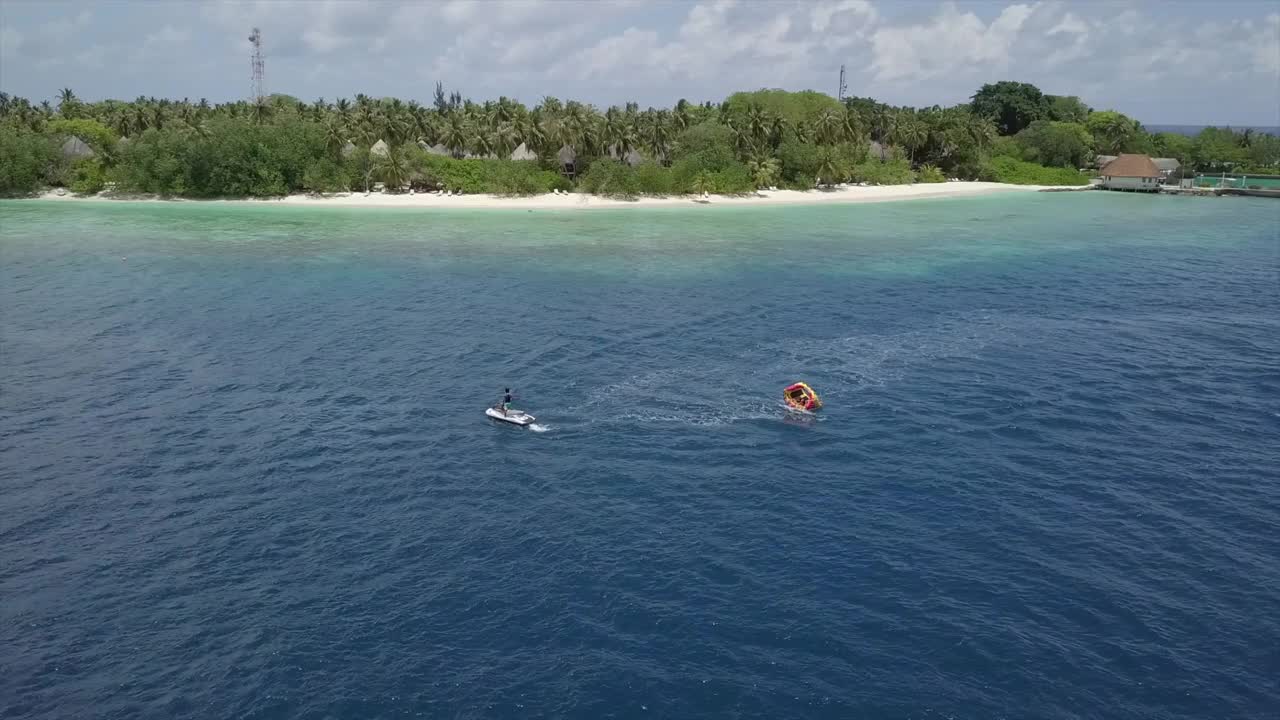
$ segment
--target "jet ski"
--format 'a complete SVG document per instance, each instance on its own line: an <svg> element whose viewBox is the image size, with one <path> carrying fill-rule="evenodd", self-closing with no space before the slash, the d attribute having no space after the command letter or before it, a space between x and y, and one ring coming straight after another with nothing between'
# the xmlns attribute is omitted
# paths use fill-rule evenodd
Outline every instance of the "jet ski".
<svg viewBox="0 0 1280 720"><path fill-rule="evenodd" d="M504 413L501 409L491 407L486 409L485 414L489 417L496 420L522 426L526 426L535 422L536 418L521 410L508 410Z"/></svg>

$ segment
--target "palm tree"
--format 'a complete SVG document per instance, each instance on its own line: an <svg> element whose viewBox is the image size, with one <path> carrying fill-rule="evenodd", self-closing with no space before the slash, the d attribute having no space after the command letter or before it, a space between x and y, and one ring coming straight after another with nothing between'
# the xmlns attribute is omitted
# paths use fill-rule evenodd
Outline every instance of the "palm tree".
<svg viewBox="0 0 1280 720"><path fill-rule="evenodd" d="M162 129L166 121L166 110L164 105L156 105L151 108L151 127L158 129Z"/></svg>
<svg viewBox="0 0 1280 720"><path fill-rule="evenodd" d="M748 166L757 188L761 189L775 185L780 169L780 163L776 158L765 156L760 156L751 160Z"/></svg>
<svg viewBox="0 0 1280 720"><path fill-rule="evenodd" d="M440 140L455 157L463 157L470 138L470 131L461 113L454 112L449 114L448 118L440 134Z"/></svg>
<svg viewBox="0 0 1280 720"><path fill-rule="evenodd" d="M793 128L793 134L797 140L802 143L807 144L811 142L813 135L810 125L803 121L798 121Z"/></svg>
<svg viewBox="0 0 1280 720"><path fill-rule="evenodd" d="M77 113L79 102L73 91L69 88L64 87L59 93L59 112L65 117L75 117Z"/></svg>
<svg viewBox="0 0 1280 720"><path fill-rule="evenodd" d="M394 147L399 147L411 136L413 129L409 122L404 115L392 112L381 118L382 136Z"/></svg>
<svg viewBox="0 0 1280 720"><path fill-rule="evenodd" d="M520 142L516 132L515 123L508 121L501 121L492 132L490 138L490 150L498 159L509 159Z"/></svg>
<svg viewBox="0 0 1280 720"><path fill-rule="evenodd" d="M760 105L753 103L747 110L744 120L746 132L749 138L752 148L761 148L767 143L772 123L770 116Z"/></svg>
<svg viewBox="0 0 1280 720"><path fill-rule="evenodd" d="M649 115L643 127L643 135L645 143L653 158L661 164L666 165L670 139L670 120L666 110L659 110Z"/></svg>
<svg viewBox="0 0 1280 720"><path fill-rule="evenodd" d="M628 155L634 148L637 140L634 133L633 126L628 120L624 113L615 106L610 108L605 114L603 132L603 141L615 155L620 162L625 162Z"/></svg>
<svg viewBox="0 0 1280 720"><path fill-rule="evenodd" d="M562 131L564 138L564 144L574 150L576 154L595 154L587 150L594 150L597 137L592 128L592 117L586 106L575 101L569 101L565 106L562 115L564 123Z"/></svg>
<svg viewBox="0 0 1280 720"><path fill-rule="evenodd" d="M755 152L755 145L753 139L751 130L745 120L729 117L723 122L733 134L734 146L735 152L741 157L748 157Z"/></svg>
<svg viewBox="0 0 1280 720"><path fill-rule="evenodd" d="M564 108L559 99L551 96L545 96L542 100L538 107L543 113L553 115L558 115L563 112Z"/></svg>
<svg viewBox="0 0 1280 720"><path fill-rule="evenodd" d="M1137 123L1117 113L1103 114L1104 120L1095 136L1100 142L1100 147L1106 154L1120 154L1132 140L1137 133Z"/></svg>
<svg viewBox="0 0 1280 720"><path fill-rule="evenodd" d="M916 151L928 141L927 127L910 112L903 112L897 120L894 133L895 143L901 145L907 149L910 159L913 165Z"/></svg>
<svg viewBox="0 0 1280 720"><path fill-rule="evenodd" d="M128 137L132 135L135 129L133 115L127 110L122 110L111 119L110 125L120 137Z"/></svg>
<svg viewBox="0 0 1280 720"><path fill-rule="evenodd" d="M831 145L839 143L843 138L844 119L842 114L830 109L822 111L815 120L814 127L814 135L820 144Z"/></svg>
<svg viewBox="0 0 1280 720"><path fill-rule="evenodd" d="M886 105L876 105L871 120L871 134L876 141L883 143L890 143L896 124L896 113Z"/></svg>
<svg viewBox="0 0 1280 720"><path fill-rule="evenodd" d="M677 103L674 109L673 116L673 122L677 131L682 131L688 128L691 123L690 104L686 99L681 98Z"/></svg>
<svg viewBox="0 0 1280 720"><path fill-rule="evenodd" d="M387 188L398 192L404 185L409 173L408 164L402 151L397 148L393 148L388 153L377 160L375 168Z"/></svg>
<svg viewBox="0 0 1280 720"><path fill-rule="evenodd" d="M993 122L985 118L969 112L964 127L965 136L976 145L980 153L993 142L997 136L997 130Z"/></svg>
<svg viewBox="0 0 1280 720"><path fill-rule="evenodd" d="M201 138L207 138L209 134L208 125L203 120L196 118L192 118L188 120L184 120L181 129L184 134L191 135Z"/></svg>
<svg viewBox="0 0 1280 720"><path fill-rule="evenodd" d="M820 183L825 186L829 186L838 181L843 177L844 173L839 157L833 148L823 148L819 156L818 177L826 181Z"/></svg>
<svg viewBox="0 0 1280 720"><path fill-rule="evenodd" d="M325 145L327 150L336 158L337 158L346 144L347 140L345 129L340 120L335 117L330 117L324 124Z"/></svg>
<svg viewBox="0 0 1280 720"><path fill-rule="evenodd" d="M773 117L769 127L768 136L768 142L772 150L776 150L783 141L788 125L788 121L779 114Z"/></svg>
<svg viewBox="0 0 1280 720"><path fill-rule="evenodd" d="M846 141L866 145L867 124L861 113L854 108L850 107L846 109L843 117L842 130Z"/></svg>
<svg viewBox="0 0 1280 720"><path fill-rule="evenodd" d="M588 114L584 119L583 124L575 128L574 136L577 144L575 150L579 148L588 155L599 156L604 154L605 144L603 134L603 120L597 116Z"/></svg>
<svg viewBox="0 0 1280 720"><path fill-rule="evenodd" d="M528 134L528 138L534 151L541 157L548 157L555 154L566 142L566 124L558 115L549 111L545 111L539 106L531 116L531 127Z"/></svg>
<svg viewBox="0 0 1280 720"><path fill-rule="evenodd" d="M418 140L433 144L437 139L438 131L432 120L432 114L424 108L419 108L410 116L411 130L416 136Z"/></svg>

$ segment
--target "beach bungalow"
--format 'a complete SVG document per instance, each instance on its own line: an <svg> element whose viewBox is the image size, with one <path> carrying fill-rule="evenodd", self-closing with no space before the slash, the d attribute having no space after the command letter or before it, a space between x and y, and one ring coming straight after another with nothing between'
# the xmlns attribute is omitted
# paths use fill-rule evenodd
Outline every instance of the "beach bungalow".
<svg viewBox="0 0 1280 720"><path fill-rule="evenodd" d="M342 157L346 158L351 156L357 149L354 143L347 141L343 146L340 151Z"/></svg>
<svg viewBox="0 0 1280 720"><path fill-rule="evenodd" d="M1118 156L1112 155L1100 155L1095 156L1093 167L1099 169L1104 167L1111 162L1117 159Z"/></svg>
<svg viewBox="0 0 1280 720"><path fill-rule="evenodd" d="M568 145L564 145L559 151L557 155L562 174L570 179L574 179L576 168L576 153L573 148L569 147Z"/></svg>
<svg viewBox="0 0 1280 720"><path fill-rule="evenodd" d="M1102 188L1110 190L1120 190L1144 192L1158 192L1161 178L1160 170L1149 156L1141 154L1122 154L1106 165L1100 171Z"/></svg>
<svg viewBox="0 0 1280 720"><path fill-rule="evenodd" d="M882 144L873 140L868 144L868 158L883 161L889 160L891 156L891 151Z"/></svg>
<svg viewBox="0 0 1280 720"><path fill-rule="evenodd" d="M427 153L443 157L453 157L453 155L447 147L440 143L427 146L423 143L418 143Z"/></svg>
<svg viewBox="0 0 1280 720"><path fill-rule="evenodd" d="M1160 172L1162 181L1168 180L1172 176L1178 175L1181 166L1178 160L1171 158L1153 158L1152 162L1156 165Z"/></svg>
<svg viewBox="0 0 1280 720"><path fill-rule="evenodd" d="M370 148L370 155L377 157L387 157L389 154L389 147L385 141L380 139Z"/></svg>
<svg viewBox="0 0 1280 720"><path fill-rule="evenodd" d="M95 157L96 152L77 136L72 135L68 137L61 147L61 153L64 158L71 160L78 160Z"/></svg>
<svg viewBox="0 0 1280 720"><path fill-rule="evenodd" d="M610 158L616 161L626 162L630 167L635 167L643 163L644 159L642 155L635 149L630 149L623 158L618 151L617 146L610 146L607 153Z"/></svg>
<svg viewBox="0 0 1280 720"><path fill-rule="evenodd" d="M510 155L510 160L517 161L528 161L537 160L537 155L522 142Z"/></svg>

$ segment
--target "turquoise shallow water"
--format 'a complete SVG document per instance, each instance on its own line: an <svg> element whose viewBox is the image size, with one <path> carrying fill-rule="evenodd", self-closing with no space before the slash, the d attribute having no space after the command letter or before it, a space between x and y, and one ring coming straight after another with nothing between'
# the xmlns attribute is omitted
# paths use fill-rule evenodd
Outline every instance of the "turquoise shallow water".
<svg viewBox="0 0 1280 720"><path fill-rule="evenodd" d="M727 717L1026 718L1268 718L1280 704L1280 240L1280 205L1267 200L1168 198L1086 193L1010 195L855 206L449 213L180 204L0 202L0 716L18 718ZM493 425L480 412L506 384L540 420L540 433ZM788 417L779 404L782 385L806 379L828 404L816 418Z"/></svg>

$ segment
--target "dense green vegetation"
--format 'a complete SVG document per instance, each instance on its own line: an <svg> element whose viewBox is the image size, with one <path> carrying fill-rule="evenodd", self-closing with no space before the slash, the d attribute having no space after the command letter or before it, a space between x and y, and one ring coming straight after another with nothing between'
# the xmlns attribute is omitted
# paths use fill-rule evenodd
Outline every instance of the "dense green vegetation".
<svg viewBox="0 0 1280 720"><path fill-rule="evenodd" d="M1280 140L1269 135L1210 128L1194 138L1165 133L1151 135L1137 122L1115 111L1094 111L1077 97L1047 95L1028 83L1002 82L981 87L969 103L950 107L893 107L865 97L841 102L820 92L769 90L735 93L720 104L679 101L672 109L641 109L633 103L600 111L590 105L548 97L531 108L507 98L477 104L438 85L431 106L391 98L304 102L285 95L225 104L145 98L82 103L69 88L60 92L56 105L0 94L0 194L17 195L56 185L87 194L105 189L188 197L264 197L296 192L368 191L378 183L395 190L440 188L469 193L534 194L560 189L627 197L709 192L735 194L773 186L803 189L835 183L893 184L944 181L950 177L1039 184L1081 184L1095 155L1137 152L1178 158L1187 168L1205 171L1280 171ZM92 155L70 142L73 136L89 146Z"/></svg>
<svg viewBox="0 0 1280 720"><path fill-rule="evenodd" d="M979 179L988 181L1022 185L1073 186L1083 185L1089 183L1090 175L1070 167L1048 167L1034 163L1020 160L1015 157L1004 155L995 157L983 166Z"/></svg>

